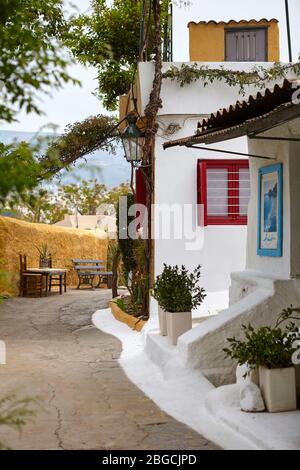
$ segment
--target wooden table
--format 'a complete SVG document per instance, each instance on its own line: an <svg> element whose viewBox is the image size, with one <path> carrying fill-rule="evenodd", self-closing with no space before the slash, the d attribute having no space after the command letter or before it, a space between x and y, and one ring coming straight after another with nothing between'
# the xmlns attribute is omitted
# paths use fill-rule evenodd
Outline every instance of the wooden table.
<svg viewBox="0 0 300 470"><path fill-rule="evenodd" d="M63 283L63 280L66 281L64 278L66 277L67 269L63 268L27 268L26 272L30 273L41 274L45 276L46 282L46 296L48 296L49 277L54 275L59 277L60 281L59 282L59 292L61 296L63 292L63 284L64 286L64 290L66 293L66 282Z"/></svg>

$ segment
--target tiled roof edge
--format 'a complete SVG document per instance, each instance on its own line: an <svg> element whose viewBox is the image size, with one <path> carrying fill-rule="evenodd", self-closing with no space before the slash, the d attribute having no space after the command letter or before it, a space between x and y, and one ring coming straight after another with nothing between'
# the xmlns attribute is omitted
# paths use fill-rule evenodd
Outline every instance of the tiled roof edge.
<svg viewBox="0 0 300 470"><path fill-rule="evenodd" d="M243 19L238 21L233 19L232 19L226 22L224 21L219 21L219 22L214 20L204 21L197 22L191 21L188 23L188 27L192 24L197 25L202 24L206 25L211 24L219 25L220 24L228 25L232 23L236 24L247 23L247 24L252 23L261 24L259 23L265 22L269 23L273 22L280 23L278 22L280 21L275 18L269 19L263 18L259 20L254 19L248 20Z"/></svg>

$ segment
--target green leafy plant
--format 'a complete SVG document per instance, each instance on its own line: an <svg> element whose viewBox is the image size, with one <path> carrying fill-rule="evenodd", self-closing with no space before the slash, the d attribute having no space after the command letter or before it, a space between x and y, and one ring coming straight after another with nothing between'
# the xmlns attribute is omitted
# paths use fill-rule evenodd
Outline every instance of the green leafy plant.
<svg viewBox="0 0 300 470"><path fill-rule="evenodd" d="M216 81L223 81L229 86L239 87L240 94L245 95L246 92L245 87L253 85L259 89L263 89L266 87L267 83L273 80L280 80L285 78L289 73L293 73L297 76L300 76L300 56L299 61L294 64L289 64L275 63L272 67L268 68L261 66L255 66L248 72L242 71L238 71L227 69L223 66L216 68L211 68L208 66L200 66L196 63L192 64L183 64L180 68L173 65L162 75L163 79L169 79L172 81L176 81L182 87L196 82L200 80L204 83L205 86Z"/></svg>
<svg viewBox="0 0 300 470"><path fill-rule="evenodd" d="M112 272L112 298L118 297L118 291L119 279L122 274L121 255L120 249L117 240L109 240L107 256L107 270Z"/></svg>
<svg viewBox="0 0 300 470"><path fill-rule="evenodd" d="M0 400L0 426L6 426L14 429L20 432L26 423L29 418L34 416L35 412L30 405L37 403L37 399L28 398L18 399L14 393L3 396ZM0 449L7 449L7 446L3 443L0 442Z"/></svg>
<svg viewBox="0 0 300 470"><path fill-rule="evenodd" d="M81 158L100 149L106 150L112 154L116 153L116 145L118 138L117 120L112 116L100 115L91 116L82 121L73 123L66 126L63 134L53 139L49 144L46 151L40 158L40 162L44 167L42 177L48 177L57 173L63 168L67 168Z"/></svg>
<svg viewBox="0 0 300 470"><path fill-rule="evenodd" d="M117 305L122 311L126 312L127 308L127 305L124 299L125 298L117 298L115 302Z"/></svg>
<svg viewBox="0 0 300 470"><path fill-rule="evenodd" d="M39 253L40 257L40 262L43 264L47 264L48 266L49 258L51 255L48 245L46 243L44 244L43 244L39 247L36 246L37 249Z"/></svg>
<svg viewBox="0 0 300 470"><path fill-rule="evenodd" d="M165 264L161 275L157 276L153 291L153 296L164 310L170 312L189 312L201 305L202 302L206 295L204 289L198 285L201 275L201 268L200 264L191 274L183 265L180 269L177 265L173 267Z"/></svg>
<svg viewBox="0 0 300 470"><path fill-rule="evenodd" d="M69 34L65 42L77 60L84 64L90 65L96 68L97 72L98 86L95 93L101 100L105 108L112 111L116 110L119 96L128 93L132 82L140 52L141 42L141 16L144 3L140 0L116 0L109 2L102 0L92 0L89 14L84 13L74 18L69 24ZM146 4L147 14L147 24L145 28L144 50L149 59L155 51L154 33L155 34L154 20L151 14L152 1L148 0ZM168 19L168 11L170 0L162 0L160 4L161 10L161 36L163 37Z"/></svg>
<svg viewBox="0 0 300 470"><path fill-rule="evenodd" d="M135 316L140 316L144 319L148 318L148 315L144 307L145 306L145 302L149 295L149 276L147 266L147 259L145 245L144 241L142 239L134 240L133 250L133 254L136 265L135 264L135 269L131 272L130 281L128 284L128 289L130 293L130 309L131 313Z"/></svg>
<svg viewBox="0 0 300 470"><path fill-rule="evenodd" d="M0 71L1 84L0 91L0 119L9 122L16 120L16 113L22 109L27 113L34 112L41 115L38 96L39 92L49 93L51 89L61 89L66 82L79 84L78 80L73 79L68 73L68 68L70 61L62 44L64 36L68 30L67 22L64 16L64 6L62 0L0 0L0 46L1 50Z"/></svg>
<svg viewBox="0 0 300 470"><path fill-rule="evenodd" d="M228 338L229 348L224 348L225 356L238 361L239 365L247 363L251 369L262 366L272 369L293 367L292 356L297 350L294 341L300 338L300 333L296 323L290 320L300 320L300 317L293 315L300 312L300 308L295 308L292 306L281 312L274 327L264 326L256 329L250 324L246 325L242 325L242 331L244 334L244 339L240 340L235 337ZM289 322L282 330L281 325L288 320Z"/></svg>
<svg viewBox="0 0 300 470"><path fill-rule="evenodd" d="M129 273L134 271L137 267L136 258L135 260L134 252L135 242L132 238L128 237L128 227L134 220L136 216L127 216L127 222L125 226L120 226L120 217L119 219L120 211L119 205L118 203L117 212L117 219L116 221L117 225L118 237L118 241L121 253L124 266L125 276L125 281L127 286ZM135 202L134 194L129 193L123 197L127 197L127 208L131 207Z"/></svg>

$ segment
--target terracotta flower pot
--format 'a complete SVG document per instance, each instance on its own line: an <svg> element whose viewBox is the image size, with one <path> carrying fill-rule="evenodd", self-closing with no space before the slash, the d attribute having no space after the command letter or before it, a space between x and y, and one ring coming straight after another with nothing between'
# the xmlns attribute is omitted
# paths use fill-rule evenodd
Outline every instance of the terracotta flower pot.
<svg viewBox="0 0 300 470"><path fill-rule="evenodd" d="M292 411L297 409L295 372L295 368L293 367L281 369L269 369L265 367L259 367L259 379L260 387L265 403L266 407L269 412L275 412Z"/></svg>
<svg viewBox="0 0 300 470"><path fill-rule="evenodd" d="M178 337L188 331L192 328L192 316L191 312L166 312L167 324L167 331L169 342L173 345L177 345Z"/></svg>
<svg viewBox="0 0 300 470"><path fill-rule="evenodd" d="M159 322L160 334L163 336L167 336L167 326L166 313L159 305L158 308L158 314Z"/></svg>

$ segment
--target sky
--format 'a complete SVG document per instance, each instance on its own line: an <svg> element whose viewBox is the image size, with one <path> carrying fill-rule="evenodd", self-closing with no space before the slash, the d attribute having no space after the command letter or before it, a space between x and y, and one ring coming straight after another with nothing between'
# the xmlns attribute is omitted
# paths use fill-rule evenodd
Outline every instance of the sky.
<svg viewBox="0 0 300 470"><path fill-rule="evenodd" d="M214 20L218 21L222 20L227 21L231 19L239 20L244 19L277 18L279 22L281 35L281 61L288 61L288 55L284 0L209 0L192 0L192 6L184 8L174 7L174 28L173 32L174 44L174 61L188 61L188 32L187 25L189 21ZM52 93L51 97L40 96L40 105L46 114L40 117L33 114L28 115L24 113L19 114L17 123L3 125L0 129L5 130L36 132L40 130L46 130L49 124L55 124L60 133L67 124L82 120L91 115L102 113L107 114L100 102L92 93L96 86L96 69L84 67L80 65L73 65L68 72L82 82L82 87L74 86L70 84L66 85L64 89ZM289 0L293 50L293 59L297 59L300 52L300 30L299 26L300 10L300 0ZM81 11L88 11L90 0L71 0Z"/></svg>

